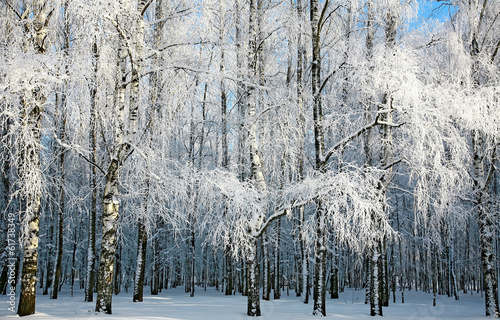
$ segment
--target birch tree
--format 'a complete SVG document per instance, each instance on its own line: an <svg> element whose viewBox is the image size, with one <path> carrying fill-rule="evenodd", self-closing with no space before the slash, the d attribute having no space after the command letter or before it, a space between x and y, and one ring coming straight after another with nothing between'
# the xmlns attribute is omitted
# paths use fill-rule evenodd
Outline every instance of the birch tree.
<svg viewBox="0 0 500 320"><path fill-rule="evenodd" d="M48 50L48 28L53 11L47 1L33 1L24 11L20 12L9 2L4 2L17 16L22 27L22 50L19 55L31 61L31 67L24 76L13 72L12 77L20 77L14 81L20 80L25 83L24 87L17 88L21 101L18 111L18 119L15 119L16 126L19 131L15 142L18 147L15 157L15 164L19 178L17 183L22 201L23 211L21 221L23 256L23 265L21 277L21 291L17 313L21 316L29 315L35 313L36 293L36 280L38 256L38 238L42 192L42 172L40 155L41 147L41 135L43 111L50 88L43 65L43 56ZM20 66L15 59L13 65ZM31 76L31 84L27 85L28 80ZM30 15L33 19L27 20Z"/></svg>
<svg viewBox="0 0 500 320"><path fill-rule="evenodd" d="M471 126L471 136L473 167L472 177L474 182L475 202L474 202L478 220L485 293L485 316L500 317L498 302L497 274L494 265L496 259L493 248L494 222L497 218L491 206L489 196L495 165L496 154L499 142L497 133L481 126ZM480 92L484 95L489 96L486 92L496 91L498 84L498 78L493 74L498 72L498 52L500 45L500 40L492 30L499 30L500 25L496 18L498 14L498 4L492 1L485 0L468 2L458 1L456 3L464 17L465 28L464 42L468 47L468 51L470 55L470 80L468 90L474 95ZM476 104L479 112L475 116L487 116L491 109L496 109L496 104L487 98L483 101L479 100L471 103Z"/></svg>
<svg viewBox="0 0 500 320"><path fill-rule="evenodd" d="M88 240L87 253L87 263L85 283L85 302L93 302L93 298L95 278L96 246L96 230L97 208L97 168L95 164L97 163L97 88L98 62L99 53L98 52L98 45L95 38L92 45L93 63L93 74L94 78L91 85L90 92L89 142L90 150L90 177L89 177L91 197L89 212Z"/></svg>
<svg viewBox="0 0 500 320"><path fill-rule="evenodd" d="M142 16L147 7L146 1L139 1L135 9L133 1L123 1L121 15L117 21L111 20L119 34L119 42L118 55L121 79L116 91L116 128L113 147L111 151L105 182L103 197L103 227L97 293L96 312L112 313L111 305L113 289L114 264L115 260L117 222L119 215L120 200L119 187L119 172L124 162L129 156L133 148L134 139L137 129L140 93L139 84L143 55L144 21ZM131 65L130 98L128 105L128 116L125 111L126 105L126 91L128 84L127 73L127 59Z"/></svg>
<svg viewBox="0 0 500 320"><path fill-rule="evenodd" d="M312 63L311 67L312 79L313 112L315 147L315 169L321 173L326 173L326 163L323 159L325 148L323 122L323 113L321 101L321 27L323 24L324 14L329 5L329 1L324 2L320 20L319 4L317 0L311 0L310 5L310 10L312 37ZM315 261L314 284L314 298L313 315L317 315L326 316L326 256L328 248L328 242L326 232L327 228L326 223L326 211L320 198L316 203L316 227L315 234L316 240L314 248Z"/></svg>

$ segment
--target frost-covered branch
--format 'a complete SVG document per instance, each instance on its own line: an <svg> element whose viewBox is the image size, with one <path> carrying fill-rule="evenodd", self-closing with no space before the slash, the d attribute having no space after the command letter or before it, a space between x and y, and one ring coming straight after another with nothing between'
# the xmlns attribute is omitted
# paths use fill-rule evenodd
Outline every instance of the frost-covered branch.
<svg viewBox="0 0 500 320"><path fill-rule="evenodd" d="M323 159L322 160L323 162L327 162L337 149L342 148L347 144L364 133L365 132L378 125L379 125L379 117L377 114L377 117L370 123L364 126L357 131L346 137L340 141L338 142L327 151Z"/></svg>
<svg viewBox="0 0 500 320"><path fill-rule="evenodd" d="M107 18L113 25L116 29L117 31L120 35L123 41L125 41L126 46L128 50L127 51L131 65L132 70L136 70L134 66L136 62L133 57L132 54L132 47L129 41L129 38L123 29L119 26L118 22L109 16L106 16L106 20ZM127 84L129 83L123 83L120 85L125 86L129 85Z"/></svg>
<svg viewBox="0 0 500 320"><path fill-rule="evenodd" d="M23 20L24 19L17 11L8 0L4 0L5 4L11 9L20 20ZM28 10L25 11L28 12Z"/></svg>
<svg viewBox="0 0 500 320"><path fill-rule="evenodd" d="M169 16L159 19L153 20L148 22L148 24L154 25L155 24L165 22L169 20L181 17L188 15L193 12L195 8L193 7L194 8L189 8L181 10L180 10Z"/></svg>

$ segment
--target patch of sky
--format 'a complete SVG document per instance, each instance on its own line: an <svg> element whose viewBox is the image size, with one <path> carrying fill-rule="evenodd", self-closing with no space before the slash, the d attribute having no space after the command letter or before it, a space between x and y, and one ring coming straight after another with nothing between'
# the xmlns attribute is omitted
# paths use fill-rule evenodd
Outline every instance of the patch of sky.
<svg viewBox="0 0 500 320"><path fill-rule="evenodd" d="M416 17L412 23L412 28L417 28L425 22L431 20L437 20L441 22L449 21L456 11L456 7L453 5L451 0L417 0L418 6L418 13Z"/></svg>

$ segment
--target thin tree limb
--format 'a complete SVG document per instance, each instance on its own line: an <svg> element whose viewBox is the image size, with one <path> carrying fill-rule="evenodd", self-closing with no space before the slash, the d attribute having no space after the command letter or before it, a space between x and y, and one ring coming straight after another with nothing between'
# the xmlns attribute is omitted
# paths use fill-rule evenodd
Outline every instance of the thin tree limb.
<svg viewBox="0 0 500 320"><path fill-rule="evenodd" d="M142 16L143 16L145 12L151 4L153 1L154 0L151 0L147 3L146 3L143 9L140 14Z"/></svg>
<svg viewBox="0 0 500 320"><path fill-rule="evenodd" d="M323 158L322 161L326 163L330 158L336 150L344 146L351 141L358 137L365 132L370 129L378 125L379 125L379 116L378 114L374 121L366 125L357 131L346 137L340 141L336 143L333 147L331 147Z"/></svg>
<svg viewBox="0 0 500 320"><path fill-rule="evenodd" d="M8 0L4 0L5 4L15 13L20 20L23 20L23 18L14 8L10 3Z"/></svg>

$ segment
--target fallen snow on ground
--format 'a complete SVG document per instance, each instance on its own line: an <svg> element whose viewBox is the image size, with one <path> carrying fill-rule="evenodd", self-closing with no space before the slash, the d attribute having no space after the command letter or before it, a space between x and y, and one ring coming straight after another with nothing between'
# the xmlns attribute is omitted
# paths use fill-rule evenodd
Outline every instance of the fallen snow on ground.
<svg viewBox="0 0 500 320"><path fill-rule="evenodd" d="M246 315L246 298L240 295L226 296L212 288L205 291L198 287L195 296L191 298L182 288L164 290L157 296L145 295L143 303L133 303L131 291L113 297L113 315L96 314L93 310L96 304L83 302L83 291L76 291L74 297L70 297L68 292L64 289L57 300L50 300L49 296L37 295L36 315L23 317L22 319L51 320L70 319L97 319L116 320L120 319L147 320L228 320L249 319ZM484 299L476 292L472 295L461 295L459 301L445 296L438 296L436 308L432 306L432 295L408 290L405 294L405 303L401 304L401 292L396 292L397 302L392 304L392 296L390 306L384 309L384 319L399 320L404 319L427 320L434 319L444 320L449 319L457 320L462 319L473 320L484 319ZM284 291L281 300L261 301L262 319L277 320L294 320L313 319L312 312L312 301L306 305L291 291L288 297ZM327 299L327 319L373 319L369 314L369 306L364 304L364 291L356 291L348 289L336 300ZM19 317L8 310L8 296L0 296L3 306L0 310L0 319L14 319ZM145 288L145 292L150 291Z"/></svg>

